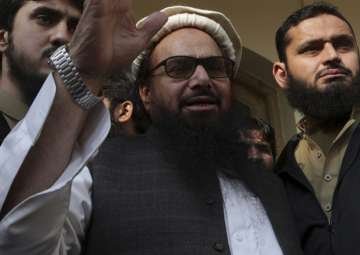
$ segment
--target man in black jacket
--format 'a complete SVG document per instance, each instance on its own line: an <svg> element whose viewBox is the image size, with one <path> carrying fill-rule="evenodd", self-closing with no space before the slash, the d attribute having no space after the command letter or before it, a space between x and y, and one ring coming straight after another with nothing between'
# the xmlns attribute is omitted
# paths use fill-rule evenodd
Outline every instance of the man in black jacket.
<svg viewBox="0 0 360 255"><path fill-rule="evenodd" d="M117 138L105 143L92 163L91 169L93 177L92 218L87 235L86 254L111 254L115 250L125 254L212 254L221 253L237 255L244 254L299 254L296 238L281 182L269 171L262 169L250 169L246 151L239 152L238 135L231 122L232 82L236 76L241 54L241 43L235 30L227 18L222 13L180 6L173 6L161 10L169 16L167 23L152 39L149 47L135 60L133 68L142 101L152 120L152 126L145 137L139 136L131 139Z"/></svg>
<svg viewBox="0 0 360 255"><path fill-rule="evenodd" d="M360 91L359 74L359 52L355 36L351 25L334 6L323 3L317 3L305 7L290 15L278 30L276 36L276 44L280 61L275 63L273 67L273 74L278 84L286 93L290 105L305 115L298 124L301 133L295 136L290 141L282 153L277 164L276 171L284 182L301 238L302 246L306 254L360 254L360 249L357 243L360 232L360 205L356 202L354 194L358 194L360 177L358 169L360 165L360 160L358 156L359 138L360 132L358 128L359 112L355 103L359 100Z"/></svg>
<svg viewBox="0 0 360 255"><path fill-rule="evenodd" d="M15 178L11 188L2 188L3 212L0 235L0 252L8 254L79 254L86 247L87 254L218 254L300 254L294 233L285 194L280 181L268 171L250 171L238 162L231 161L234 151L226 148L227 129L225 118L231 109L231 83L237 72L241 54L241 43L229 20L221 13L187 7L173 7L151 16L136 28L131 14L131 1L93 0L86 2L85 10L70 45L60 47L50 58L56 71L54 78L57 89L51 110L33 150L29 152ZM92 168L93 184L86 168L78 172L104 135L100 128L86 129L85 121L103 112L96 96L102 86L102 78L125 69L129 63L145 46L149 46L137 60L144 79L139 81L141 96L154 124L154 131L140 141L113 140L104 146ZM92 208L92 221L86 237L87 245L82 247L83 239ZM166 20L165 12L169 17L160 32L153 36ZM97 142L90 132L99 133ZM108 119L106 114L98 123ZM54 126L60 118L65 120ZM15 129L9 138L17 134ZM95 61L88 61L90 55ZM55 145L52 139L56 133Z"/></svg>

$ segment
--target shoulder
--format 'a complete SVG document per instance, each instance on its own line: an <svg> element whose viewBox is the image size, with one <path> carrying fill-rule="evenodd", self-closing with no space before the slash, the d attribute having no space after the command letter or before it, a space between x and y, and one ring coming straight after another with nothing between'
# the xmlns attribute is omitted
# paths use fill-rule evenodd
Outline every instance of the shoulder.
<svg viewBox="0 0 360 255"><path fill-rule="evenodd" d="M99 150L99 156L104 155L111 155L116 153L120 153L125 154L130 153L133 151L138 151L148 146L149 142L147 137L143 135L139 135L135 136L124 136L114 137L106 139L104 143L102 145Z"/></svg>
<svg viewBox="0 0 360 255"><path fill-rule="evenodd" d="M99 151L95 158L91 161L90 166L91 169L99 165L104 166L110 166L117 165L121 163L121 165L126 165L127 161L133 164L140 161L143 157L145 155L149 154L153 149L153 145L148 138L144 135L139 135L137 136L121 136L117 137L109 138L105 141L99 149Z"/></svg>
<svg viewBox="0 0 360 255"><path fill-rule="evenodd" d="M275 165L274 171L277 175L278 174L288 165L290 161L295 160L294 153L297 145L302 138L302 135L300 134L295 134L288 142L284 148L279 156Z"/></svg>

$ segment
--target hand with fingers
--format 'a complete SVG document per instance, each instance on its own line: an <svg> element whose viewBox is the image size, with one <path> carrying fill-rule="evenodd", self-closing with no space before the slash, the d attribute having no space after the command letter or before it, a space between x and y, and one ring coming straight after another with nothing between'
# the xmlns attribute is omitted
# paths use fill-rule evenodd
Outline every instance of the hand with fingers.
<svg viewBox="0 0 360 255"><path fill-rule="evenodd" d="M152 14L140 28L136 27L134 18L132 12L132 0L85 0L83 13L73 37L69 45L70 54L73 61L82 75L90 77L95 80L110 76L120 72L131 65L131 63L136 57L147 45L152 36L160 29L167 19L165 14L158 12ZM99 91L100 81L90 89L93 91Z"/></svg>

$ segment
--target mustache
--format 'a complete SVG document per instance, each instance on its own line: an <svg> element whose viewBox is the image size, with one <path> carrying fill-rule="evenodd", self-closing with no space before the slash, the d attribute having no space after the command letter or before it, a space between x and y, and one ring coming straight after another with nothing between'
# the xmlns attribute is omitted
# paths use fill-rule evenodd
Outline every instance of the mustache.
<svg viewBox="0 0 360 255"><path fill-rule="evenodd" d="M199 98L205 98L205 100L213 103L218 104L220 103L220 100L218 96L213 92L209 90L205 90L203 91L199 91L183 97L180 101L180 107L184 106L191 102L195 101Z"/></svg>
<svg viewBox="0 0 360 255"><path fill-rule="evenodd" d="M55 51L58 47L59 46L52 46L48 48L47 47L44 51L43 49L42 57L45 58L50 58L50 57Z"/></svg>
<svg viewBox="0 0 360 255"><path fill-rule="evenodd" d="M346 67L339 63L332 63L332 64L321 70L317 73L315 77L317 81L319 79L324 75L330 70L333 69L337 69L342 73L345 75L351 75L352 73L352 71Z"/></svg>

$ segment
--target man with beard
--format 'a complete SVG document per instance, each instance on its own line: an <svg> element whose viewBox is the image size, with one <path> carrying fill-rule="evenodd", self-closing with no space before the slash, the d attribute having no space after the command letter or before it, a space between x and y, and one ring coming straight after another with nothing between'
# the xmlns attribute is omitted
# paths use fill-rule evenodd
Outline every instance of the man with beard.
<svg viewBox="0 0 360 255"><path fill-rule="evenodd" d="M0 50L1 54L0 75L0 143L19 120L23 118L28 108L33 101L46 77L50 72L50 68L48 64L48 58L59 46L69 42L78 22L82 8L82 1L69 0L63 1L58 0L38 1L30 1L0 0Z"/></svg>
<svg viewBox="0 0 360 255"><path fill-rule="evenodd" d="M231 82L238 69L241 53L241 46L239 37L229 21L221 13L179 6L162 9L169 17L168 22L153 38L149 47L135 60L133 68L142 101L152 120L152 125L145 136L112 139L104 144L91 166L93 177L92 218L87 235L86 254L112 254L114 250L127 254L210 254L216 252L236 254L298 254L296 237L292 236L291 221L288 215L280 183L269 173L248 168L245 150L241 154L231 122Z"/></svg>
<svg viewBox="0 0 360 255"><path fill-rule="evenodd" d="M248 158L254 162L256 162L265 169L269 170L273 170L274 163L276 156L276 146L274 130L271 126L261 119L249 118L246 122L242 123L238 130L239 138L240 143L246 146L247 150Z"/></svg>
<svg viewBox="0 0 360 255"><path fill-rule="evenodd" d="M323 3L317 3L305 7L290 15L278 30L276 36L276 43L280 61L274 64L273 73L278 84L285 92L291 105L303 113L304 117L297 126L302 132L291 139L278 160L276 171L285 184L289 200L296 219L298 229L305 254L360 254L360 249L357 243L360 232L360 206L356 199L356 195L359 191L360 173L359 141L360 131L358 126L359 114L357 106L360 94L359 71L359 52L355 36L351 25L334 6Z"/></svg>
<svg viewBox="0 0 360 255"><path fill-rule="evenodd" d="M185 7L171 7L161 11L170 17L164 27L153 37L148 47L135 61L134 70L142 100L153 121L153 126L146 136L124 137L111 140L102 147L97 158L92 164L92 179L83 171L72 181L76 171L67 168L48 190L44 189L11 211L5 219L0 232L0 251L17 254L45 254L36 251L49 251L53 254L80 254L81 240L88 224L86 241L83 245L85 254L203 254L226 253L235 255L242 254L300 254L297 241L280 181L268 171L258 171L248 168L232 142L237 145L228 121L232 100L231 83L238 70L241 54L240 40L230 21L221 13ZM96 45L89 48L86 43L97 42L89 35L83 39L86 47L72 55L80 70L91 69L93 63L79 61L80 57L91 53ZM96 19L86 23L93 32L109 24L107 17L100 23L97 18L102 11L110 15L112 8L95 8L100 5L98 1L91 12ZM114 52L123 59L114 58L124 67L124 46L135 45L136 40L131 38ZM106 66L100 65L97 75L118 70L110 60ZM48 233L41 227L41 215L47 215ZM84 151L88 142L81 136L79 148ZM121 30L121 35L133 35L137 29L131 26L128 34ZM149 18L139 24L139 28L144 28L149 22ZM116 23L116 27L130 25L124 21ZM80 166L85 162L79 159L71 163ZM88 31L80 29L84 23L81 18L77 31ZM89 89L94 81L89 77ZM89 224L89 217L91 210L93 215ZM17 234L21 236L21 240L14 238ZM11 200L20 201L15 195ZM93 189L91 200L89 189ZM89 178L81 182L79 178Z"/></svg>

